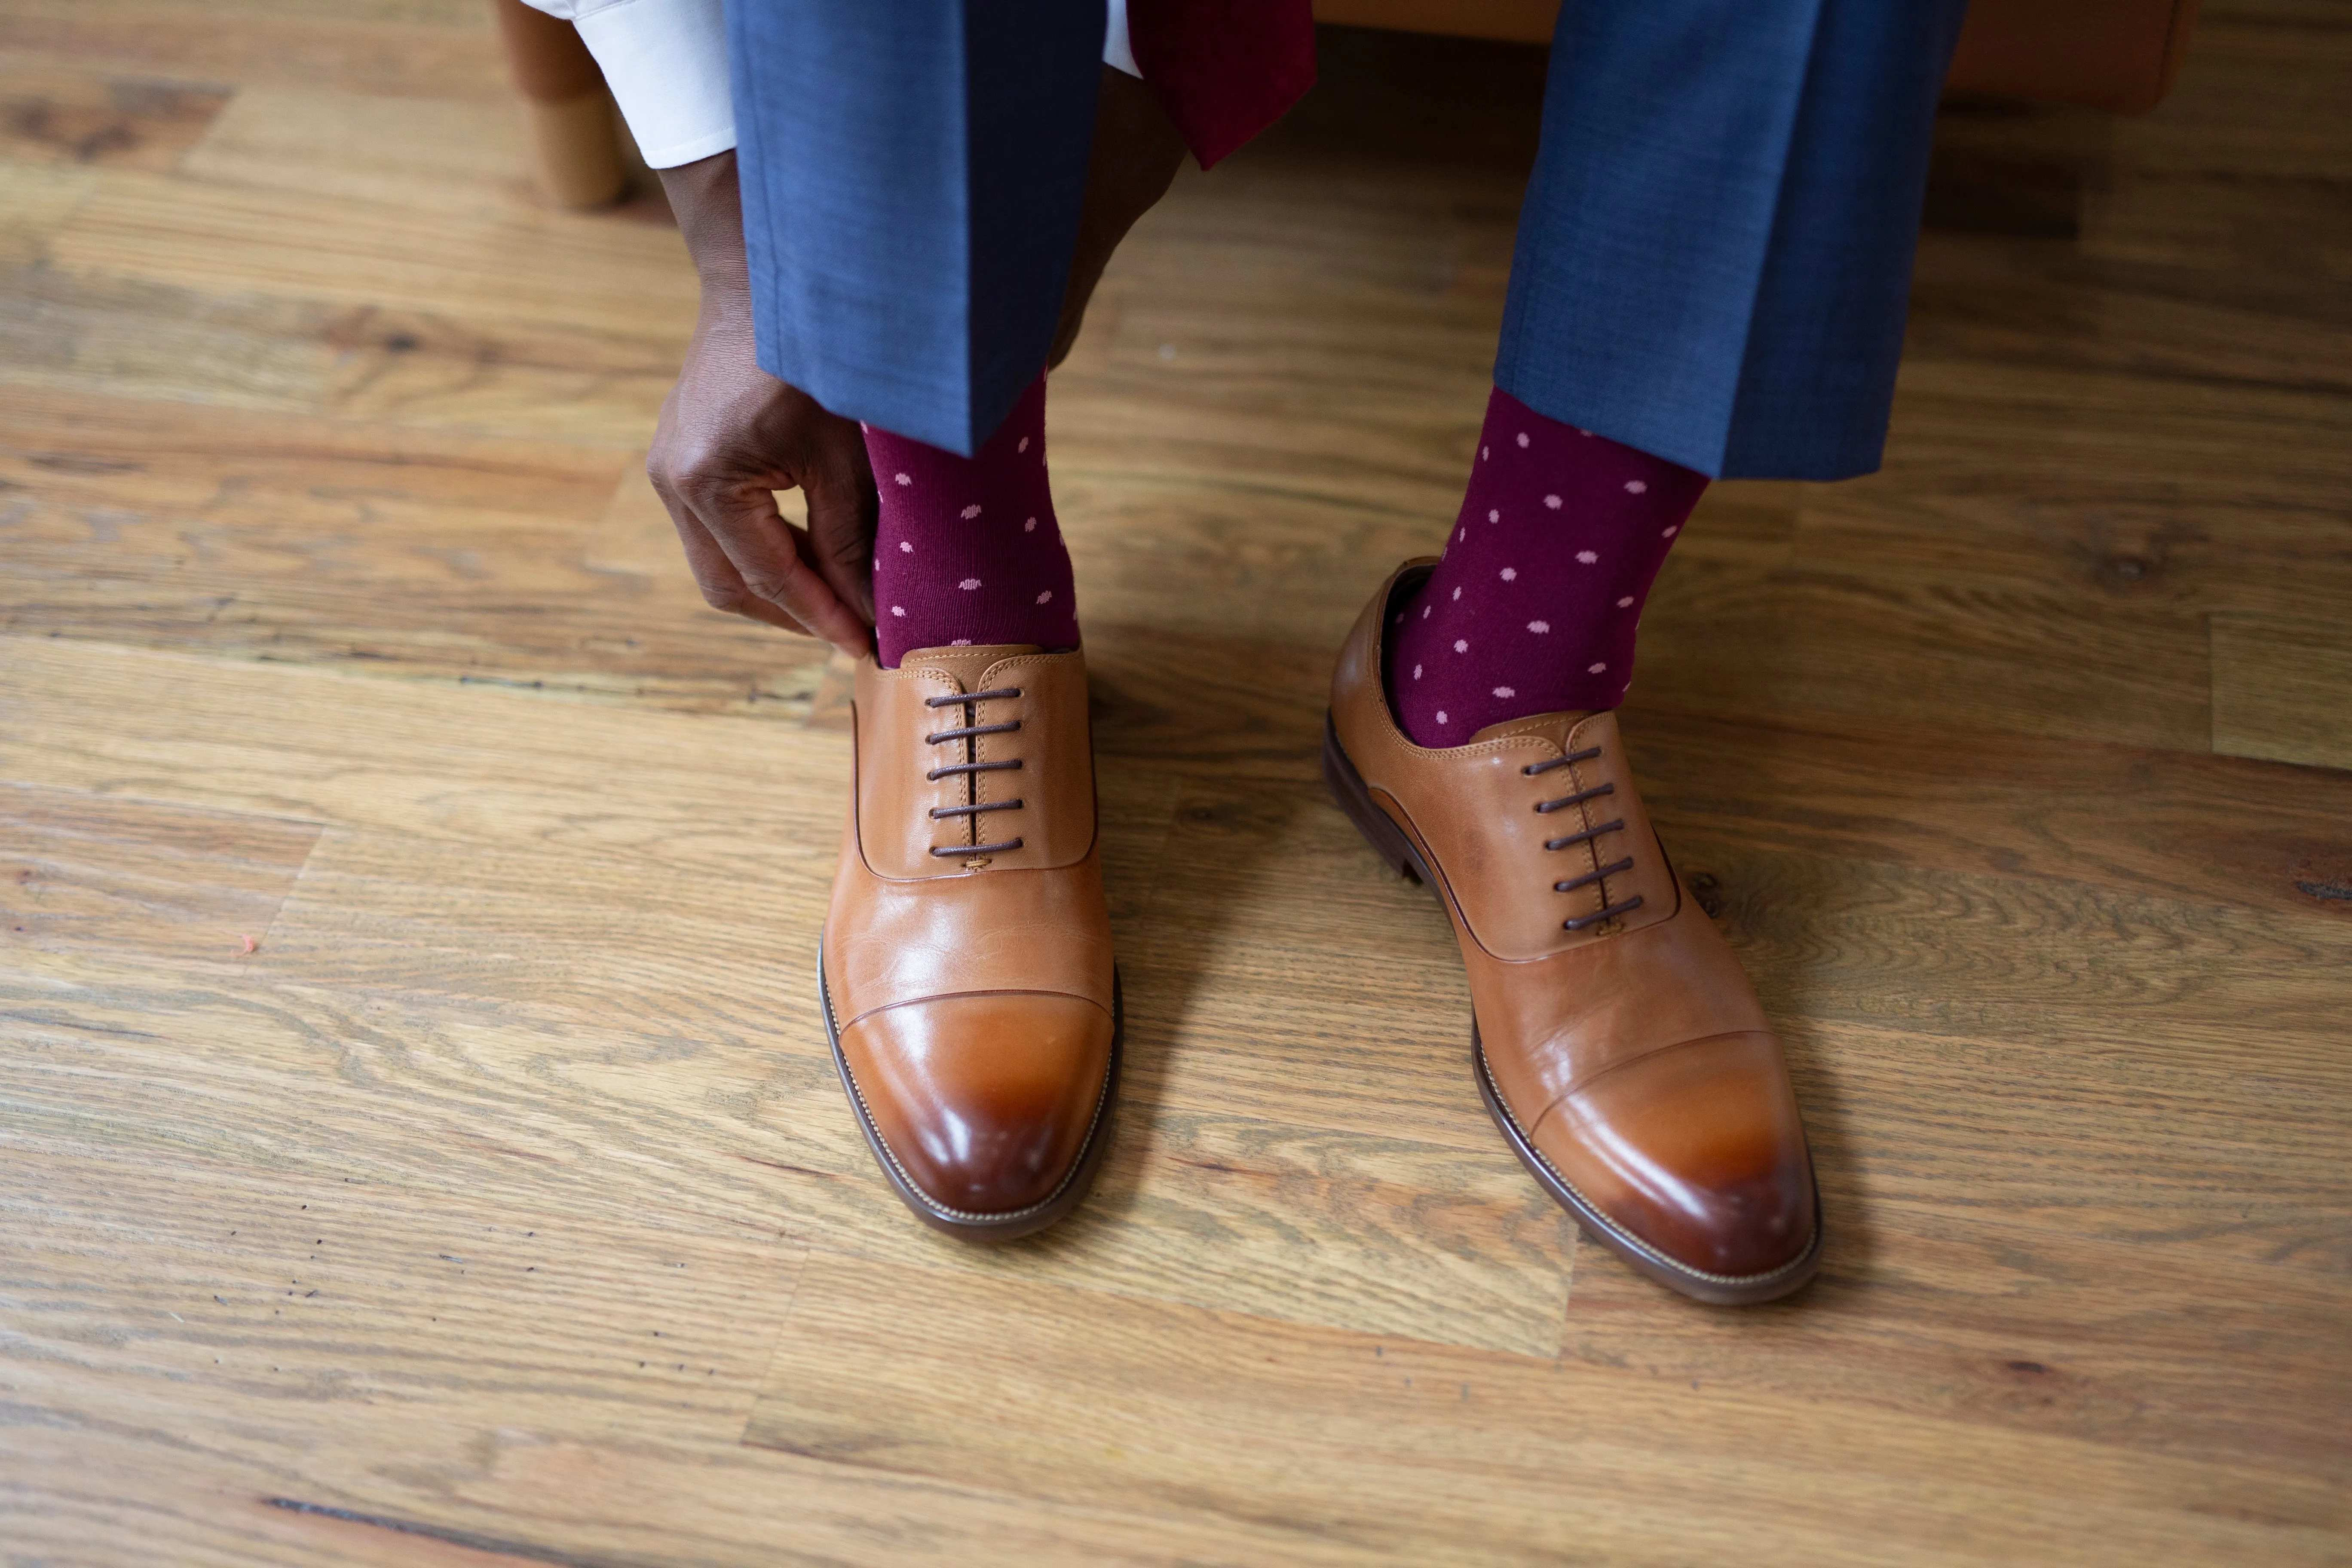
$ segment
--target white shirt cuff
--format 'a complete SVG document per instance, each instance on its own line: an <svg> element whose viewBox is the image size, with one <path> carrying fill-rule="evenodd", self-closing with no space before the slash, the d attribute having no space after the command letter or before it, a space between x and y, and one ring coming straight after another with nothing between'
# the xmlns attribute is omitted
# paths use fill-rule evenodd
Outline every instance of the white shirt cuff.
<svg viewBox="0 0 2352 1568"><path fill-rule="evenodd" d="M722 0L533 0L539 8L559 16L570 15L594 58L648 167L658 169L694 162L736 146ZM1142 75L1131 50L1127 0L1108 0L1103 62L1132 77Z"/></svg>
<svg viewBox="0 0 2352 1568"><path fill-rule="evenodd" d="M722 0L614 0L599 7L583 4L575 19L581 37L594 57L648 167L659 170L711 156L736 146Z"/></svg>
<svg viewBox="0 0 2352 1568"><path fill-rule="evenodd" d="M1129 26L1128 0L1108 0L1107 37L1103 55L1104 63L1139 79L1142 74L1132 52Z"/></svg>

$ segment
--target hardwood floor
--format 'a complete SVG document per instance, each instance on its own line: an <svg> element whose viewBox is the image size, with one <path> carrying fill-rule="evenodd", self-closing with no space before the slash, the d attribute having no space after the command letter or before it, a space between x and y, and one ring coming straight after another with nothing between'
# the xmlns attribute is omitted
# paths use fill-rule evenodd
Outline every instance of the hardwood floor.
<svg viewBox="0 0 2352 1568"><path fill-rule="evenodd" d="M1179 187L1119 256L1053 398L1059 490L1085 603L1130 1060L1110 1159L1091 1204L1040 1239L979 1252L912 1224L875 1172L833 1075L814 1004L814 945L845 795L842 674L810 647L704 609L639 465L692 315L692 274L654 204L585 217L541 208L478 0L5 0L0 43L0 1564L368 1564L2345 1563L2352 1552L2352 24L2319 0L2212 0L2174 100L2145 121L1981 102L1947 110L1885 471L1852 484L1718 486L1652 600L1626 728L1656 822L1748 963L1796 1065L1832 1226L1822 1278L1796 1300L1732 1313L1670 1297L1578 1237L1507 1155L1469 1080L1466 994L1442 915L1364 851L1315 775L1328 658L1366 594L1451 516L1483 403L1542 70L1527 50L1328 32L1322 88L1259 146Z"/></svg>

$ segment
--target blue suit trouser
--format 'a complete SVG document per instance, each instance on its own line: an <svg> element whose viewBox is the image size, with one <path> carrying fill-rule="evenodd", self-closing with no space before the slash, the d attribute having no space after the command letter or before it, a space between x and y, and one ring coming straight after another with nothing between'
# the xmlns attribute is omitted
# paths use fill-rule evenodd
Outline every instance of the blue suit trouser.
<svg viewBox="0 0 2352 1568"><path fill-rule="evenodd" d="M1966 0L1566 0L1554 39L1538 163L1526 196L1495 372L1496 384L1538 411L1717 477L1836 479L1877 467L1899 358L1934 114ZM838 413L961 453L977 449L1045 363L1067 279L1091 140L1104 22L1103 0L1032 0L1014 7L963 0L730 0L728 11L760 363Z"/></svg>

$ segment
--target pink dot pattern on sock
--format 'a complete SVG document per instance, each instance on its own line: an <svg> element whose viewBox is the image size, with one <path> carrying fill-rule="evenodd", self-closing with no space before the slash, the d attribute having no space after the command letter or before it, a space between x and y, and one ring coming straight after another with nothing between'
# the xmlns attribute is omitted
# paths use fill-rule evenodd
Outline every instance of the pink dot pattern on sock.
<svg viewBox="0 0 2352 1568"><path fill-rule="evenodd" d="M1461 516L1487 518L1494 526L1457 530L1444 558L1417 594L1395 605L1400 614L1419 605L1388 638L1389 670L1416 672L1402 689L1391 675L1390 694L1400 723L1419 744L1448 744L1496 723L1542 712L1614 708L1627 689L1641 603L1707 481L1696 472L1529 410L1498 389L1493 394Z"/></svg>
<svg viewBox="0 0 2352 1568"><path fill-rule="evenodd" d="M1079 641L1070 560L1053 510L1045 435L1045 382L1042 375L1023 395L1001 428L970 458L869 426L864 432L874 470L894 480L881 489L875 573L876 600L892 607L877 632L878 659L893 668L911 649L1024 642L1051 648L1076 647Z"/></svg>

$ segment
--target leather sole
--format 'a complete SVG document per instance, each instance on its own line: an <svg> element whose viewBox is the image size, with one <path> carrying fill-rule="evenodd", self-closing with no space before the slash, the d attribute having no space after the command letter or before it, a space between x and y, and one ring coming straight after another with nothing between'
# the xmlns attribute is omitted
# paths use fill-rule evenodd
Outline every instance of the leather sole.
<svg viewBox="0 0 2352 1568"><path fill-rule="evenodd" d="M909 1180L874 1124L843 1051L826 981L821 932L818 976L820 1004L834 1061L866 1142L899 1199L920 1220L937 1229L965 1239L989 1243L1009 1242L1043 1231L1078 1207L1091 1188L1102 1161L1118 1087L1123 1051L1123 1000L1118 971L1114 967L1113 1034L1105 1081L1084 1143L1071 1168L1051 1194L1038 1203L1001 1215L981 1215L952 1209L931 1199Z"/></svg>
<svg viewBox="0 0 2352 1568"><path fill-rule="evenodd" d="M1797 1291L1814 1276L1821 1258L1823 1232L1820 1195L1816 1185L1811 1238L1802 1255L1772 1270L1753 1276L1717 1275L1687 1266L1649 1246L1606 1216L1559 1173L1526 1136L1492 1082L1474 1015L1472 1047L1472 1068L1484 1105L1513 1152L1537 1183L1579 1222L1585 1233L1649 1278L1679 1293L1710 1304L1738 1305L1770 1300ZM1379 857L1402 877L1426 887L1454 914L1441 882L1432 872L1410 837L1375 801L1339 742L1328 712L1322 758L1323 776L1337 803Z"/></svg>

